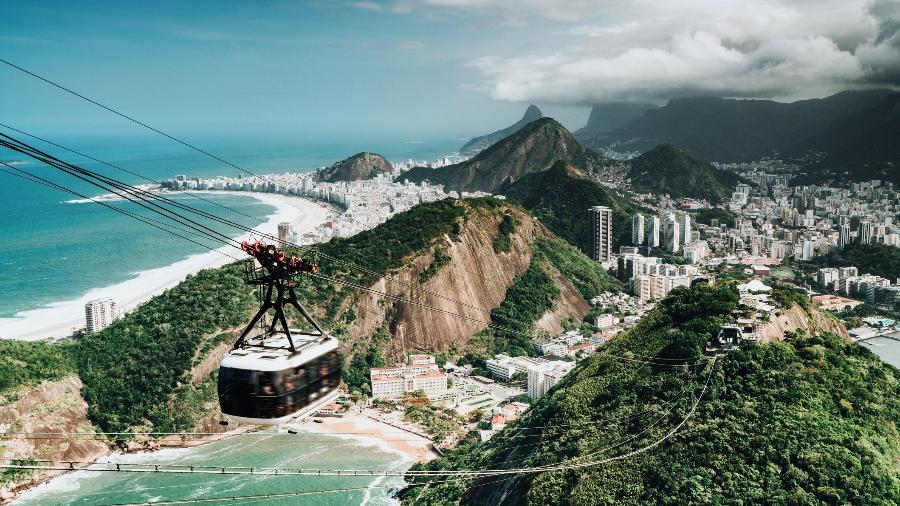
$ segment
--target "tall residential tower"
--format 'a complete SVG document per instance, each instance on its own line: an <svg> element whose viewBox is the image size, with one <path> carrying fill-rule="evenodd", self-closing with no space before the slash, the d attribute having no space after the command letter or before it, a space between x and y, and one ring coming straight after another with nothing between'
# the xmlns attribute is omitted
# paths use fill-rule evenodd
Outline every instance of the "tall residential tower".
<svg viewBox="0 0 900 506"><path fill-rule="evenodd" d="M604 206L594 206L589 209L590 231L589 255L594 261L603 262L609 260L612 252L612 210Z"/></svg>
<svg viewBox="0 0 900 506"><path fill-rule="evenodd" d="M644 224L644 217L641 213L636 213L632 219L632 244L636 246L644 244L645 237Z"/></svg>

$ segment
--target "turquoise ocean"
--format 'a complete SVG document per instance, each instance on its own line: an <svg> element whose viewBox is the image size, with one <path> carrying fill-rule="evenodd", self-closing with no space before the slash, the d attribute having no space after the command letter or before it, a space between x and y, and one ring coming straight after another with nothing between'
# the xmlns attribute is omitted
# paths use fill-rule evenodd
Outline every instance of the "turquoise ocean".
<svg viewBox="0 0 900 506"><path fill-rule="evenodd" d="M207 250L93 203L74 204L65 202L76 197L0 172L0 318L12 317L18 312L43 307L53 302L75 299L90 289L115 284L134 277L141 271L165 266ZM189 138L208 151L258 174L289 171L304 171L330 164L361 151L379 152L391 160L431 160L455 152L462 141L453 138L410 141L376 137L339 140L216 138ZM237 176L239 171L165 139L150 137L53 137L55 142L156 180L172 178L177 174L204 177L220 175ZM261 223L273 208L250 197L230 195L203 195L207 199L257 218L248 218L186 195L175 197L186 203L251 226ZM29 139L33 145L63 159L132 184L148 183L142 179ZM48 167L35 163L16 166L92 196L106 193ZM24 161L23 155L0 148L0 161ZM141 211L136 205L116 201L115 205L134 211Z"/></svg>
<svg viewBox="0 0 900 506"><path fill-rule="evenodd" d="M79 471L59 477L24 494L14 504L21 506L55 505L86 506L193 499L310 492L310 494L268 499L246 499L222 502L217 504L248 504L272 506L307 505L368 505L373 506L397 504L391 495L404 484L399 477L345 476L259 476L241 475L129 473ZM347 439L317 434L300 434L292 436L283 433L261 438L254 434L236 437L188 449L165 449L155 453L115 456L113 461L125 463L263 467L318 469L358 469L388 471L399 471L407 468L411 462L371 441ZM355 489L348 491L318 493L314 492L331 489Z"/></svg>

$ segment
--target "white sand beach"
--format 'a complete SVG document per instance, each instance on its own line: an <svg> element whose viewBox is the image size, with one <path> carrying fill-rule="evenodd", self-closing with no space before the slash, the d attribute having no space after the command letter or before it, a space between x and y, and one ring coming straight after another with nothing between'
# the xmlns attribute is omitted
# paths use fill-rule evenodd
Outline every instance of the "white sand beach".
<svg viewBox="0 0 900 506"><path fill-rule="evenodd" d="M218 267L234 260L215 251L190 256L173 264L136 273L134 278L113 285L92 289L75 299L53 303L45 307L21 312L10 318L0 318L0 338L27 340L68 337L74 331L84 327L84 304L90 300L103 297L111 297L116 303L120 310L127 312L144 302L181 282L186 276L207 268ZM324 205L304 198L273 194L241 192L214 192L218 194L229 193L253 197L276 208L275 212L254 229L262 233L277 235L277 223L289 221L300 236L332 218L335 211ZM240 258L240 252L235 249L226 247L218 250ZM244 234L239 240L247 238L250 234Z"/></svg>
<svg viewBox="0 0 900 506"><path fill-rule="evenodd" d="M370 417L363 413L353 412L340 418L324 417L317 418L322 423L316 423L309 419L292 425L308 432L324 434L367 442L377 445L384 450L393 452L403 456L407 461L423 463L434 459L438 456L432 451L432 440L390 425Z"/></svg>

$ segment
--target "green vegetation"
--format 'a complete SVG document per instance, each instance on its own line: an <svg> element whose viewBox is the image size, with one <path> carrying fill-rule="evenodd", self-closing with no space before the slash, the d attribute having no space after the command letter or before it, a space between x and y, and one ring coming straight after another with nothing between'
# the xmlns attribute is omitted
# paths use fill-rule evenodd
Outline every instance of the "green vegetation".
<svg viewBox="0 0 900 506"><path fill-rule="evenodd" d="M817 257L812 261L815 265L826 267L856 266L861 274L866 273L878 275L893 280L900 278L900 248L881 244L849 244L841 251L835 251L823 256Z"/></svg>
<svg viewBox="0 0 900 506"><path fill-rule="evenodd" d="M88 403L88 416L102 431L127 431L129 427L150 424L158 431L170 431L176 428L169 407L169 402L179 383L186 383L195 353L202 347L207 336L244 324L256 302L253 291L243 282L243 265L233 264L221 268L201 271L163 294L152 299L99 333L86 336L78 342L75 351L77 370L84 384L82 394Z"/></svg>
<svg viewBox="0 0 900 506"><path fill-rule="evenodd" d="M551 309L560 295L560 290L542 265L542 260L535 255L528 270L516 278L513 284L508 290L503 303L491 312L491 321L505 330L493 330L501 346L501 352L507 352L513 355L531 355L531 340L534 324L543 314Z"/></svg>
<svg viewBox="0 0 900 506"><path fill-rule="evenodd" d="M770 297L780 308L787 309L797 305L806 310L810 309L810 297L802 290L781 284L773 284Z"/></svg>
<svg viewBox="0 0 900 506"><path fill-rule="evenodd" d="M715 207L702 209L696 212L695 217L696 222L701 224L710 225L712 220L717 219L719 224L724 224L730 227L734 227L736 215L732 212L724 208Z"/></svg>
<svg viewBox="0 0 900 506"><path fill-rule="evenodd" d="M214 371L208 378L196 386L188 382L177 388L169 407L171 412L175 430L184 432L193 430L204 418L218 409L218 398L217 387L218 371Z"/></svg>
<svg viewBox="0 0 900 506"><path fill-rule="evenodd" d="M508 214L505 214L498 227L498 235L492 243L495 253L509 252L512 246L510 236L515 230L517 223L516 219L512 216Z"/></svg>
<svg viewBox="0 0 900 506"><path fill-rule="evenodd" d="M536 337L534 325L546 312L551 310L561 293L554 276L560 275L569 280L586 301L602 292L622 290L621 283L608 274L599 264L590 260L566 242L554 238L538 237L533 244L534 254L528 270L517 278L507 291L504 301L491 312L491 322L501 328L487 329L473 336L468 342L462 362L484 368L484 360L498 353L504 353L513 356L534 355L531 340Z"/></svg>
<svg viewBox="0 0 900 506"><path fill-rule="evenodd" d="M0 471L0 486L4 486L14 484L19 484L37 473L39 471L32 469L8 468ZM9 461L9 465L14 466L35 466L39 465L39 462L33 458L29 457L30 458L18 459L13 459Z"/></svg>
<svg viewBox="0 0 900 506"><path fill-rule="evenodd" d="M500 482L495 478L439 483L407 489L402 496L405 504L552 504L575 505L631 504L893 504L900 495L900 373L863 347L829 334L816 337L794 334L786 341L744 347L717 360L714 367L702 364L689 369L663 367L616 360L615 356L702 357L702 346L738 304L733 288L721 284L676 290L634 328L612 339L608 352L587 359L516 422L484 444L472 434L456 449L435 462L413 467L432 469L520 468L570 461L590 462L619 455L647 446L662 438L685 418L709 375L709 385L692 417L676 434L648 452L596 466L517 476ZM543 427L523 438L516 427ZM428 478L408 477L408 481L421 483Z"/></svg>
<svg viewBox="0 0 900 506"><path fill-rule="evenodd" d="M570 163L559 161L548 170L527 175L513 183L501 188L497 191L519 202L558 236L568 241L583 251L588 251L589 233L589 223L587 211L591 206L601 205L613 208L613 229L617 234L613 239L614 246L630 243L630 226L631 214L637 211L638 206L610 189L591 180L583 170Z"/></svg>
<svg viewBox="0 0 900 506"><path fill-rule="evenodd" d="M565 277L569 279L585 300L589 301L600 293L622 291L624 287L621 282L613 277L601 266L578 251L572 246L560 240L546 237L539 237L535 239L534 246L536 253L544 257Z"/></svg>
<svg viewBox="0 0 900 506"><path fill-rule="evenodd" d="M440 248L436 247L433 251L433 260L419 275L419 281L423 283L430 279L440 271L440 269L449 264L452 258Z"/></svg>
<svg viewBox="0 0 900 506"><path fill-rule="evenodd" d="M387 365L384 355L385 350L391 339L391 335L386 325L384 325L378 329L369 341L358 341L353 344L352 355L349 364L345 363L342 373L343 381L348 385L348 390L352 392L356 391L365 393L367 395L371 395L371 387L369 379L371 368L383 367ZM385 320L390 321L390 317Z"/></svg>
<svg viewBox="0 0 900 506"><path fill-rule="evenodd" d="M404 406L404 420L422 425L433 440L439 441L448 435L461 430L461 421L452 409L445 409L433 406L421 391L419 395L408 396L401 402Z"/></svg>
<svg viewBox="0 0 900 506"><path fill-rule="evenodd" d="M32 342L9 340L0 340L0 395L5 394L18 387L34 385L44 381L53 381L73 373L75 369L71 354L71 345L57 345L40 341Z"/></svg>
<svg viewBox="0 0 900 506"><path fill-rule="evenodd" d="M630 177L633 186L640 191L655 193L666 193L675 198L696 198L705 199L714 204L723 202L729 199L736 185L742 182L750 184L750 182L732 172L717 169L705 162L698 160L686 152L668 144L663 144L631 161Z"/></svg>

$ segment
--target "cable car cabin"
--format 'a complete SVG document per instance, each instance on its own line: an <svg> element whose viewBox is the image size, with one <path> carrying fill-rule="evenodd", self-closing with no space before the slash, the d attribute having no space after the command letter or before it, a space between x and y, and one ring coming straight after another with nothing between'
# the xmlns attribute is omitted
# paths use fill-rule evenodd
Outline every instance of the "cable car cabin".
<svg viewBox="0 0 900 506"><path fill-rule="evenodd" d="M277 425L285 423L298 416L309 413L335 398L341 378L340 358L338 354L338 341L332 337L300 335L291 332L297 352L292 354L288 347L288 340L282 332L269 337L249 339L243 347L232 350L221 362L218 378L218 392L221 411L227 418L236 422L260 425Z"/></svg>

